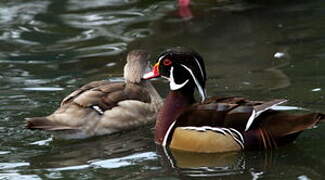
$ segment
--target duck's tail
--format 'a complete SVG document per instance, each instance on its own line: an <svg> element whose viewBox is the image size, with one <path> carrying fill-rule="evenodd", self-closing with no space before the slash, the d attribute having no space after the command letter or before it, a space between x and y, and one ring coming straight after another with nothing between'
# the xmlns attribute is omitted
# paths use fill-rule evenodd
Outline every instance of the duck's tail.
<svg viewBox="0 0 325 180"><path fill-rule="evenodd" d="M34 129L43 130L52 130L50 131L57 130L67 130L76 129L74 128L60 124L57 123L52 121L46 117L34 117L32 118L25 118L26 122L26 127L27 129L36 130Z"/></svg>
<svg viewBox="0 0 325 180"><path fill-rule="evenodd" d="M321 113L316 113L315 118L316 120L317 118L318 122L323 123L325 122L325 114Z"/></svg>

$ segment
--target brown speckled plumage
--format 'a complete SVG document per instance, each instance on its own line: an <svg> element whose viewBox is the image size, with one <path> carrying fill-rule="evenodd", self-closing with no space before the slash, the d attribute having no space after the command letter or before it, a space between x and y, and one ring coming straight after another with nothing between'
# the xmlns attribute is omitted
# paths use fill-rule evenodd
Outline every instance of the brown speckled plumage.
<svg viewBox="0 0 325 180"><path fill-rule="evenodd" d="M124 77L130 79L125 79L125 82L111 82L107 80L97 81L91 82L74 91L62 100L60 106L55 112L48 116L44 117L27 118L27 128L32 129L48 130L54 133L57 137L66 139L75 138L84 138L99 135L108 134L136 127L154 121L158 110L162 104L162 99L149 81L141 80L144 71L149 65L148 61L149 55L144 51L140 50L132 51L128 54L127 63L124 69ZM127 75L129 71L133 72L132 76Z"/></svg>

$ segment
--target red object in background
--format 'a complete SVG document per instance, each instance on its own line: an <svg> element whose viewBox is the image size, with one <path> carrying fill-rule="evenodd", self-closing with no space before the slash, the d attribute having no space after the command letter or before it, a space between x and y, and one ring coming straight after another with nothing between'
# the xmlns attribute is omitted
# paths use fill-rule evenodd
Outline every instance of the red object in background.
<svg viewBox="0 0 325 180"><path fill-rule="evenodd" d="M185 19L189 19L193 17L191 10L189 6L190 4L190 0L178 0L179 11L178 9L179 16L180 16Z"/></svg>
<svg viewBox="0 0 325 180"><path fill-rule="evenodd" d="M190 2L190 0L178 0L178 4L180 7L189 6Z"/></svg>

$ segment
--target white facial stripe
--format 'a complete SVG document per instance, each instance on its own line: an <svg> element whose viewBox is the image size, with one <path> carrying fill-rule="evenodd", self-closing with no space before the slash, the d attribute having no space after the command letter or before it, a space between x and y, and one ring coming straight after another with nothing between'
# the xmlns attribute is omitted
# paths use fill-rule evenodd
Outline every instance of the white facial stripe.
<svg viewBox="0 0 325 180"><path fill-rule="evenodd" d="M195 61L197 64L200 70L201 74L202 77L205 78L205 76L203 72L203 70L200 64L196 58L194 56Z"/></svg>
<svg viewBox="0 0 325 180"><path fill-rule="evenodd" d="M161 56L158 60L158 62L159 62L167 56L168 55L163 55L165 56Z"/></svg>
<svg viewBox="0 0 325 180"><path fill-rule="evenodd" d="M206 98L205 88L204 90L201 85L200 85L198 81L194 75L191 69L182 64L180 65L183 66L191 75L198 89L200 95L201 95L202 100L203 102Z"/></svg>
<svg viewBox="0 0 325 180"><path fill-rule="evenodd" d="M181 84L176 84L176 82L174 80L174 75L173 73L174 67L171 67L170 74L170 79L169 77L170 85L170 89L172 90L176 90L180 89L186 85L189 81L189 79L188 79L184 82Z"/></svg>

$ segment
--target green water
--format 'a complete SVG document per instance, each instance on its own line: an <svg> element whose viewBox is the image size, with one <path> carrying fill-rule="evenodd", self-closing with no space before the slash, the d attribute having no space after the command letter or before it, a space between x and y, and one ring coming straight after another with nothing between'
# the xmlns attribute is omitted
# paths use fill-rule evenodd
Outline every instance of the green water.
<svg viewBox="0 0 325 180"><path fill-rule="evenodd" d="M295 143L271 152L253 152L206 155L169 152L169 157L153 143L152 124L133 131L79 141L62 141L52 140L49 134L24 129L24 118L29 117L46 115L54 111L63 97L81 85L93 80L106 79L120 80L127 51L138 48L148 49L156 57L162 49L174 46L185 46L194 48L205 58L209 78L207 85L209 95L239 95L255 99L287 98L290 106L307 108L313 111L325 111L324 95L325 79L325 2L319 0L259 5L247 4L240 2L218 4L213 1L194 1L191 19L179 17L174 0L163 1L79 0L5 0L0 3L0 179L191 179L324 179L325 173L325 125L320 124L317 128L304 132ZM154 84L164 97L168 89L165 82L156 79ZM275 54L283 54L282 58L274 58Z"/></svg>

